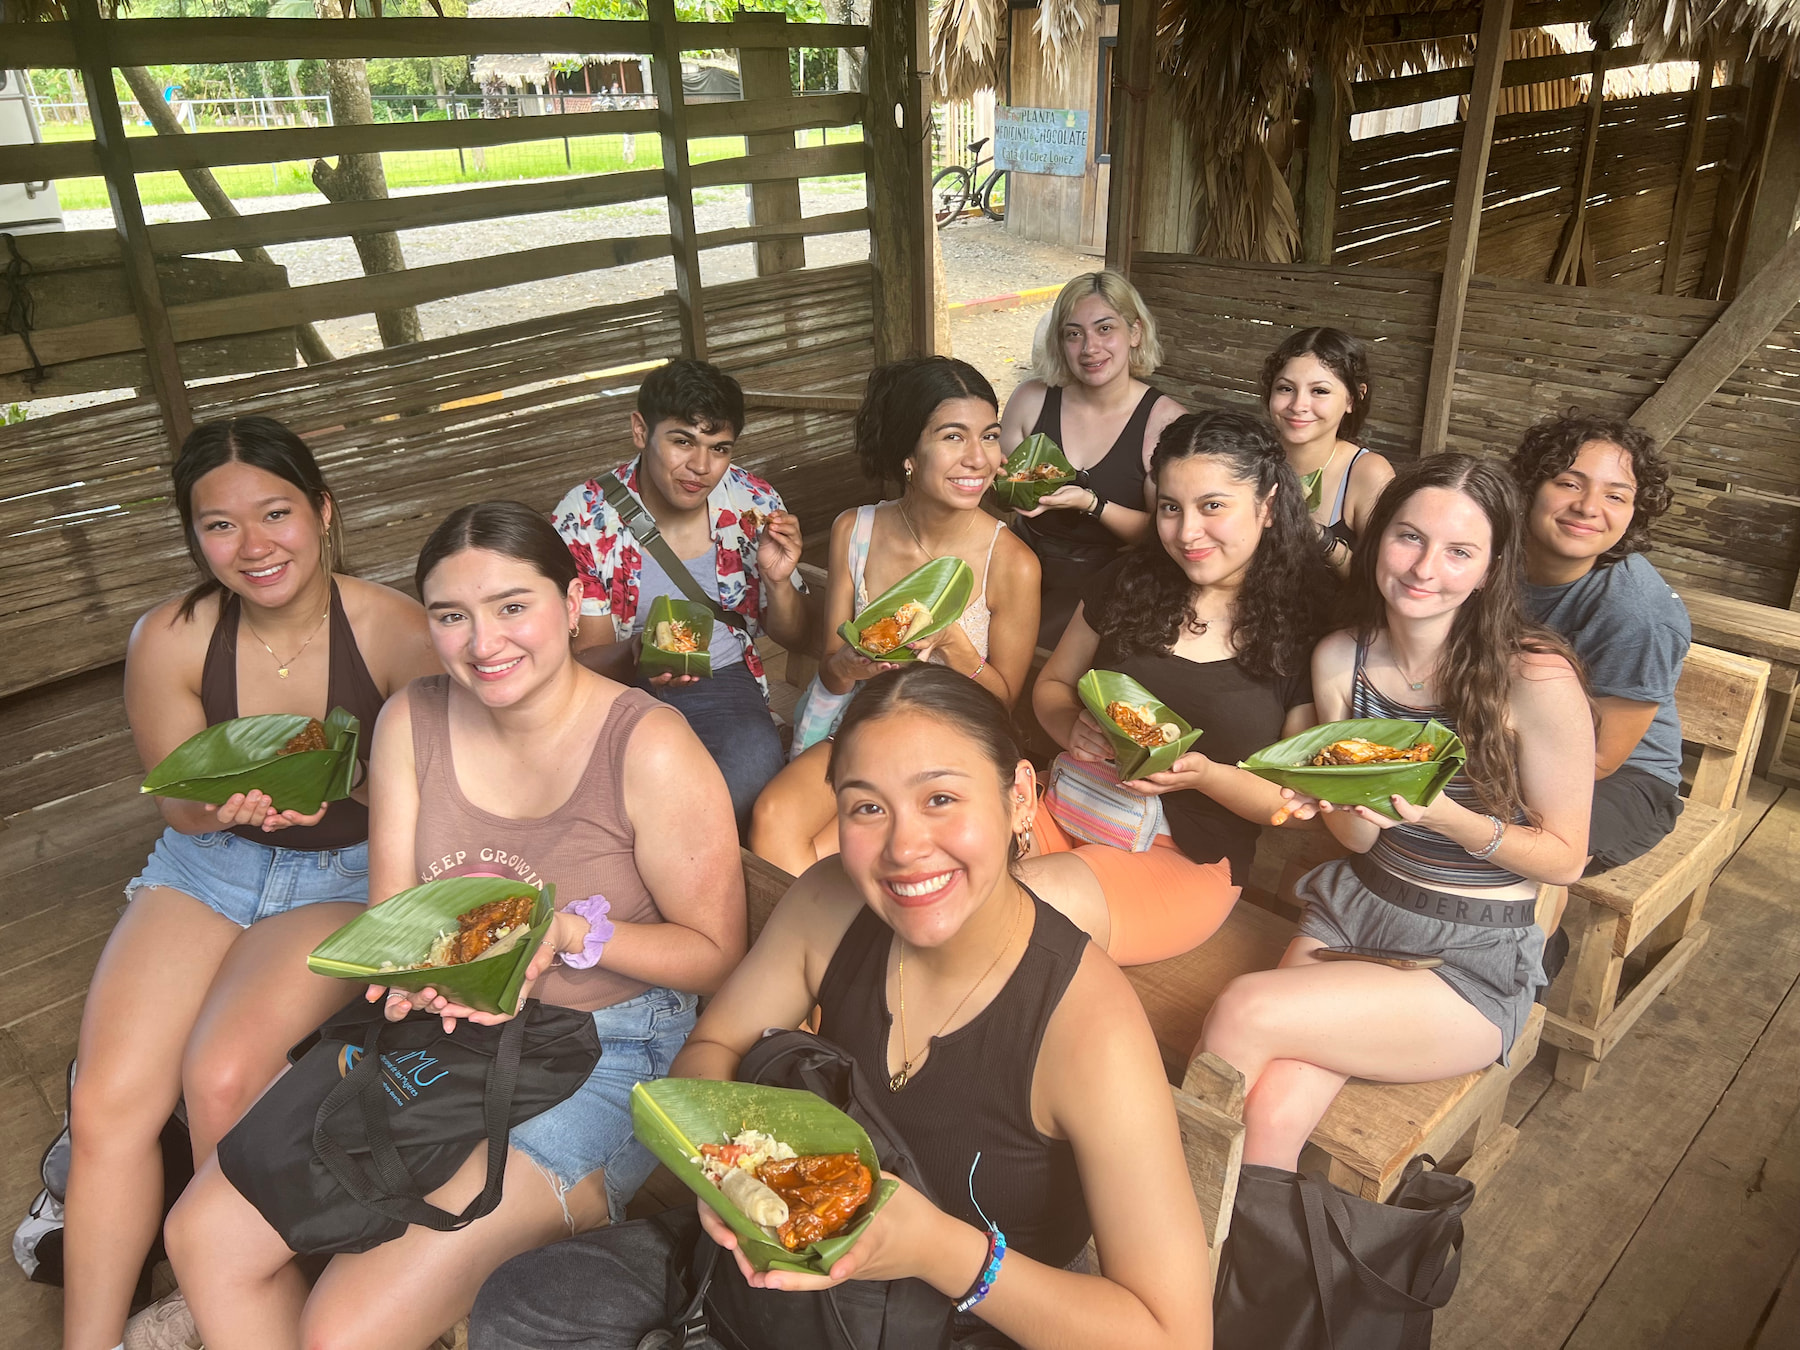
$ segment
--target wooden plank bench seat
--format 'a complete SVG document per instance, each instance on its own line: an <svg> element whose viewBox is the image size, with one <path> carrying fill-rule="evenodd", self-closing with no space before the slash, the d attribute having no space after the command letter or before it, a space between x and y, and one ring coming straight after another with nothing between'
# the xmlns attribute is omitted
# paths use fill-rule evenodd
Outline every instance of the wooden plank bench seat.
<svg viewBox="0 0 1800 1350"><path fill-rule="evenodd" d="M1684 741L1699 746L1700 755L1690 792L1676 828L1651 851L1630 863L1581 880L1570 888L1564 923L1571 937L1571 957L1551 989L1545 1038L1558 1049L1556 1079L1579 1090L1590 1084L1600 1064L1661 992L1674 982L1709 938L1709 928L1700 920L1712 879L1728 860L1737 843L1740 793L1754 756L1769 684L1769 663L1696 644L1690 648L1676 694ZM1627 960L1638 952L1645 958L1643 976L1621 997Z"/></svg>
<svg viewBox="0 0 1800 1350"><path fill-rule="evenodd" d="M1681 596L1689 612L1694 641L1721 650L1768 661L1770 668L1767 714L1754 760L1754 771L1778 781L1800 784L1800 770L1784 761L1783 748L1800 690L1800 613L1708 592L1684 591ZM1742 805L1742 792L1731 805Z"/></svg>

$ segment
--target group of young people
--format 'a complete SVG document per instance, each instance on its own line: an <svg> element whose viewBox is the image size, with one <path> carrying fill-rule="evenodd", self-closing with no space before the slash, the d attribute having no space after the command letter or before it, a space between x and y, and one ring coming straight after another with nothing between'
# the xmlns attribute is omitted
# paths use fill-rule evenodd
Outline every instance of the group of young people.
<svg viewBox="0 0 1800 1350"><path fill-rule="evenodd" d="M755 641L805 644L818 617L796 573L804 541L775 488L731 461L745 418L737 383L706 363L677 361L646 376L631 423L638 456L573 489L552 512L495 500L453 511L422 548L412 598L340 570L341 511L302 440L266 417L199 427L174 465L174 495L200 582L142 618L128 648L126 704L146 767L204 726L245 714L349 709L364 726L354 793L302 817L253 790L216 807L161 798L167 826L100 961L83 1018L70 1115L65 1346L427 1346L468 1314L473 1348L632 1347L666 1321L690 1258L667 1225L622 1220L654 1162L630 1130L630 1087L661 1075L729 1078L766 1029L813 1024L873 1082L919 1167L827 1277L732 1267L758 1291L920 1280L942 1300L947 1339L970 1345L1202 1346L1211 1342L1206 1246L1153 1033L1119 966L1163 959L1205 942L1237 902L1260 830L1279 813L1322 822L1350 853L1306 875L1302 927L1278 967L1233 981L1211 1010L1202 1042L1246 1074L1246 1161L1289 1168L1345 1078L1428 1081L1505 1059L1547 974L1537 891L1652 848L1679 812L1680 731L1672 698L1688 636L1685 610L1641 552L1669 498L1666 468L1643 433L1610 418L1559 414L1534 427L1509 462L1439 454L1401 472L1357 441L1372 400L1364 345L1331 328L1297 332L1267 359L1263 411L1189 412L1146 381L1161 360L1154 322L1127 281L1102 271L1068 283L1039 342L1036 374L1001 409L989 381L965 362L931 357L876 369L855 426L861 466L896 497L845 512L831 528L819 673L800 701L786 763ZM554 880L563 905L529 969L528 996L592 1016L603 1054L575 1096L511 1130L500 1207L458 1232L417 1228L363 1252L302 1260L218 1166L214 1148L284 1066L287 1049L360 991L307 971L306 952L360 909L440 877L483 874ZM1369 716L1445 722L1466 742L1466 768L1428 808L1393 800L1395 817L1298 796L1235 766L1256 749L1321 722ZM1147 848L1081 842L1054 814L1058 774L1106 769L1112 748L1076 689L1092 668L1128 674L1203 734L1170 768L1115 788L1154 814ZM976 585L962 616L899 662L867 660L836 633L868 600L933 558L967 561ZM162 1221L159 1133L184 1101L198 1170L164 1229L181 1294L127 1321L139 1270ZM659 595L715 608L708 678L637 675L646 616ZM982 505L1009 451L1034 430L1050 434L1082 476L1008 523ZM738 840L799 876L748 952ZM435 993L371 990L388 1015L494 1022ZM1443 957L1434 971L1316 958L1325 945ZM483 1187L474 1150L432 1202L456 1211ZM734 1236L702 1205L703 1240L733 1250Z"/></svg>

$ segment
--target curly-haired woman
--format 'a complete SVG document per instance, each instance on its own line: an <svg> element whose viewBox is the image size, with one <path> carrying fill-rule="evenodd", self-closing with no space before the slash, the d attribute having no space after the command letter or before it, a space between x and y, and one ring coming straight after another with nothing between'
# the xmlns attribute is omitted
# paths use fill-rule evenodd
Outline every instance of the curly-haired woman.
<svg viewBox="0 0 1800 1350"><path fill-rule="evenodd" d="M1468 751L1463 769L1426 808L1392 796L1394 819L1363 806L1335 807L1290 793L1299 815L1319 814L1352 856L1313 869L1297 888L1306 907L1299 932L1276 969L1243 976L1228 985L1210 1011L1200 1047L1221 1055L1246 1075L1244 1162L1289 1169L1348 1076L1384 1082L1422 1082L1472 1072L1508 1056L1542 984L1544 935L1534 911L1538 883L1566 884L1579 877L1587 855L1593 730L1581 677L1561 640L1526 619L1520 605L1523 547L1518 494L1502 467L1463 455L1442 453L1401 474L1378 499L1351 583L1350 625L1319 644L1311 666L1318 711L1325 722L1349 718L1436 719L1457 729ZM1442 958L1437 969L1401 970L1360 960L1322 961L1317 952L1327 946Z"/></svg>
<svg viewBox="0 0 1800 1350"><path fill-rule="evenodd" d="M1620 419L1570 411L1544 419L1529 429L1511 461L1512 474L1525 498L1525 610L1563 636L1584 663L1598 713L1589 872L1619 866L1647 852L1673 829L1680 813L1681 727L1673 697L1692 632L1683 602L1644 555L1651 524L1669 508L1668 468L1648 433Z"/></svg>
<svg viewBox="0 0 1800 1350"><path fill-rule="evenodd" d="M1094 936L1121 965L1164 959L1202 943L1223 922L1248 872L1259 827L1281 806L1279 788L1235 766L1238 759L1314 723L1308 664L1313 645L1325 628L1336 585L1316 549L1298 481L1265 422L1245 412L1183 415L1165 430L1153 455L1154 535L1093 579L1034 690L1034 708L1045 730L1076 759L1095 763L1111 756L1111 745L1076 693L1080 677L1095 667L1126 673L1204 733L1200 743L1166 770L1125 786L1134 792L1162 798L1167 830L1148 851L1134 853L1095 843L1072 849L1047 811L1038 816L1042 856L1026 864L1026 880Z"/></svg>

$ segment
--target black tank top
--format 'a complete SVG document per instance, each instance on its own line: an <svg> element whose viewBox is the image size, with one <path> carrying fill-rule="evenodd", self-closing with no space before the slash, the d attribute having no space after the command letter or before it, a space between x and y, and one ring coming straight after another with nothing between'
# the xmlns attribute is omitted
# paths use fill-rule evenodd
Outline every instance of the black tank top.
<svg viewBox="0 0 1800 1350"><path fill-rule="evenodd" d="M1061 914L1033 896L1034 926L1025 954L998 996L966 1026L932 1041L930 1055L900 1093L882 1095L882 1107L907 1144L944 1211L980 1228L985 1226L970 1199L970 1169L978 1150L982 1157L974 1179L975 1197L1017 1250L1052 1267L1064 1267L1080 1253L1092 1233L1071 1144L1041 1135L1031 1117L1031 1085L1045 1030L1079 964L1088 938ZM885 972L894 932L866 908L855 917L830 962L820 986L820 1034L853 1056L872 1082L886 1084L891 1015L885 1003Z"/></svg>
<svg viewBox="0 0 1800 1350"><path fill-rule="evenodd" d="M341 706L361 720L358 759L365 773L376 719L385 701L362 658L334 579L330 592L327 709ZM234 592L225 594L204 661L201 685L201 703L209 726L238 717L237 650L241 610L240 599ZM368 807L351 797L331 803L323 820L317 826L292 826L271 834L253 826L232 827L232 833L264 845L307 851L342 849L364 842L368 836Z"/></svg>
<svg viewBox="0 0 1800 1350"><path fill-rule="evenodd" d="M1152 410L1163 393L1149 386L1111 448L1087 471L1089 486L1105 500L1134 509L1143 509L1143 444ZM1056 510L1026 521L1028 542L1039 538L1079 548L1115 551L1124 546L1121 539L1100 522L1078 511ZM1062 447L1061 387L1049 387L1032 434L1043 433Z"/></svg>

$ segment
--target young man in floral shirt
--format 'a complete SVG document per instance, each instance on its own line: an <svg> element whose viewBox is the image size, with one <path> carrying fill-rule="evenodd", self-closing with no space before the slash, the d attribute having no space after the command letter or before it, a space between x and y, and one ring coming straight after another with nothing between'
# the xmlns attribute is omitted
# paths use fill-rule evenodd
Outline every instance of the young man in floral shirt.
<svg viewBox="0 0 1800 1350"><path fill-rule="evenodd" d="M554 510L552 520L573 554L585 588L576 646L590 665L615 667L591 648L640 642L646 613L658 594L684 601L687 595L605 497L612 478L620 479L697 585L742 626L715 620L710 647L711 677L654 675L638 683L683 713L724 774L742 832L760 790L783 764L779 736L769 711L767 681L753 640L764 631L786 647L803 643L807 618L797 569L802 545L799 524L771 485L730 462L745 418L742 391L737 381L706 361L677 360L649 374L641 384L631 422L638 457L571 490Z"/></svg>

